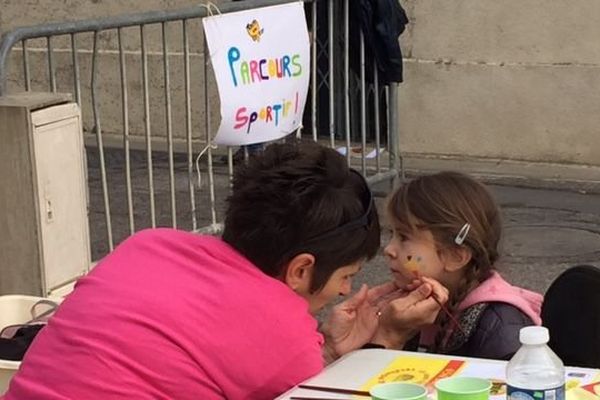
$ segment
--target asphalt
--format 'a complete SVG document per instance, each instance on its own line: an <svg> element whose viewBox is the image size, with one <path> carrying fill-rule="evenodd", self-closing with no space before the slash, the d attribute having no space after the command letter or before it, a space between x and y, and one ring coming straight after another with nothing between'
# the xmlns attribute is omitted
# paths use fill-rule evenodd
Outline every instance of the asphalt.
<svg viewBox="0 0 600 400"><path fill-rule="evenodd" d="M600 267L600 194L585 194L564 189L558 190L506 185L488 184L501 209L503 218L503 237L501 245L501 257L496 268L511 281L523 287L544 293L555 278L568 267L580 264L592 264ZM365 282L378 282L380 276L386 273L385 260L383 256L379 256L372 264L373 268L366 268L364 275Z"/></svg>
<svg viewBox="0 0 600 400"><path fill-rule="evenodd" d="M490 186L502 210L504 227L501 258L496 268L509 280L523 287L544 293L553 280L568 267L580 264L591 264L600 267L600 192L581 190L581 180L572 185L567 181L557 181L556 185L540 184L539 180L520 177L518 180L496 175L492 178L479 177ZM191 210L190 202L187 160L185 156L176 155L174 161L177 224L179 228L188 230L192 228L192 215L196 216L198 226L205 226L213 222L209 205L210 192L207 183L209 178L204 167L201 168L202 187L195 186L196 211ZM124 165L125 161L122 151L106 150L105 156L114 241L115 245L130 234ZM90 205L90 229L93 259L99 259L108 252L104 207L102 200L98 153L93 149L88 149L88 162ZM132 194L134 209L134 231L151 226L147 161L144 153L133 151L131 155ZM172 226L168 160L165 154L160 153L153 156L153 181L155 189L156 219L158 226ZM354 282L356 287L363 283L372 285L385 281L389 276L384 255L380 254L365 267ZM225 199L229 189L227 168L217 157L214 177L217 205L214 210L218 221L222 220ZM379 184L374 189L379 196L376 201L380 209L385 202L385 194L389 192L390 184ZM420 170L412 170L411 174L419 174ZM384 233L383 244L388 240Z"/></svg>

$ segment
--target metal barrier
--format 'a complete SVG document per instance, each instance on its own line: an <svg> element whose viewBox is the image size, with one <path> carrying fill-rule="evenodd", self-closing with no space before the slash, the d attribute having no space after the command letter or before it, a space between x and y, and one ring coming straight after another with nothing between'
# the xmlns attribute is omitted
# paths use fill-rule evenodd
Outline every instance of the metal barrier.
<svg viewBox="0 0 600 400"><path fill-rule="evenodd" d="M218 216L222 215L235 157L231 147L221 154L222 163L215 161L220 152L207 145L215 129L210 87L214 82L207 59L200 19L210 14L207 7L199 6L180 10L148 12L112 17L18 28L4 34L0 42L0 95L25 90L70 92L81 107L87 139L95 137L95 143L87 142L88 170L88 196L93 259L100 258L127 236L142 228L166 225L199 232L218 233L221 228ZM306 110L305 127L296 134L328 143L332 147L345 147L348 164L360 168L370 183L395 179L401 166L397 150L398 119L397 85L379 88L377 75L371 84L366 81L365 65L376 61L365 59L365 44L361 33L360 48L360 69L358 75L350 70L349 19L350 0L304 0L308 11L312 53L310 94ZM225 13L290 2L298 0L249 0L221 4L219 12ZM101 68L101 59L111 61L118 64L118 78L106 80L107 68ZM352 106L360 111L359 126L353 125L351 119ZM202 187L197 176L202 168L208 179L207 190ZM152 107L160 95L164 104L164 112ZM326 24L318 24L324 20L319 7L326 3ZM152 78L154 71L162 69L160 84ZM206 150L206 158L195 159L201 148ZM388 107L382 121L381 99ZM161 59L162 68L154 68L156 57ZM202 206L197 206L202 195L207 196ZM367 152L374 152L374 160L367 159ZM334 43L343 43L342 51L335 47ZM13 64L22 64L21 72ZM154 50L156 43L161 43L160 49ZM132 64L139 64L137 69L131 70ZM326 121L328 129L320 129Z"/></svg>

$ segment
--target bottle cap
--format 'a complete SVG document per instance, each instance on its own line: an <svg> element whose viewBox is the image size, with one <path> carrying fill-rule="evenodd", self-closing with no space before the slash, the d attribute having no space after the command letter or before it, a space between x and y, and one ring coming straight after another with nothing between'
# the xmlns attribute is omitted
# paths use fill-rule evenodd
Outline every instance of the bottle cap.
<svg viewBox="0 0 600 400"><path fill-rule="evenodd" d="M544 344L548 343L549 339L549 332L547 328L542 326L530 326L521 328L519 337L521 344L532 345L537 345Z"/></svg>

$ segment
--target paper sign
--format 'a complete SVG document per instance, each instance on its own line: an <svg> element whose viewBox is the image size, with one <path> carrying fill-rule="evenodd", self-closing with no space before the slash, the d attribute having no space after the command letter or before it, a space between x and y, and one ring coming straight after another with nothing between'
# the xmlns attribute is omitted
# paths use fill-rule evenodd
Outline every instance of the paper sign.
<svg viewBox="0 0 600 400"><path fill-rule="evenodd" d="M254 9L204 18L203 23L211 60L215 74L221 103L221 124L213 142L226 145L245 145L279 139L296 130L301 124L309 84L310 64L309 40L303 5L300 1L288 4Z"/></svg>

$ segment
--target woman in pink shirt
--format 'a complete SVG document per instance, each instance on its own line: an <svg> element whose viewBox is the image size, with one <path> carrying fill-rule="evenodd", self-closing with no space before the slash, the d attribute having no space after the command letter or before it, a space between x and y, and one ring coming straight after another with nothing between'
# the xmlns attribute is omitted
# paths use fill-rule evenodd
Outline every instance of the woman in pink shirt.
<svg viewBox="0 0 600 400"><path fill-rule="evenodd" d="M33 342L4 399L270 399L322 370L324 363L368 343L377 328L378 315L385 313L395 323L390 332L409 331L434 320L439 308L431 293L444 301L448 294L434 282L423 284L420 288L387 304L396 287L390 284L370 289L363 287L357 294L334 308L321 333L312 315L340 295L350 294L352 278L359 271L364 261L374 256L380 245L379 221L370 190L360 174L348 168L345 159L335 151L312 143L273 145L235 172L222 239L169 229L142 230L125 241L76 284L76 288Z"/></svg>

